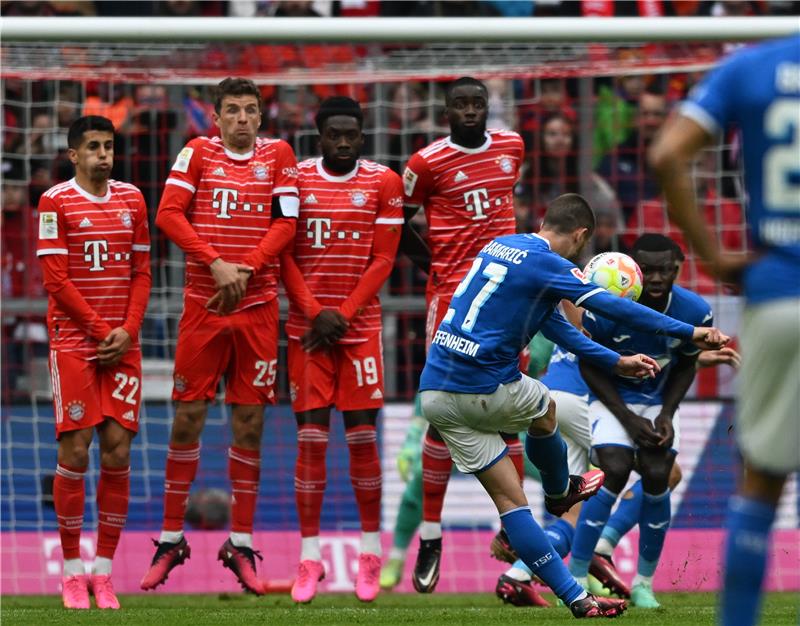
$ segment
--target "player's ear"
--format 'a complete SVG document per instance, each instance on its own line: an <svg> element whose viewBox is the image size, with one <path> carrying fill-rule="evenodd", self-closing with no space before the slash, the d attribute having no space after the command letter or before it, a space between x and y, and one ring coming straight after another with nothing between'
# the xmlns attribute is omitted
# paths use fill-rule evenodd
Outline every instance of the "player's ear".
<svg viewBox="0 0 800 626"><path fill-rule="evenodd" d="M70 161L73 165L77 165L78 161L78 157L77 150L73 148L68 148L67 151L67 155Z"/></svg>

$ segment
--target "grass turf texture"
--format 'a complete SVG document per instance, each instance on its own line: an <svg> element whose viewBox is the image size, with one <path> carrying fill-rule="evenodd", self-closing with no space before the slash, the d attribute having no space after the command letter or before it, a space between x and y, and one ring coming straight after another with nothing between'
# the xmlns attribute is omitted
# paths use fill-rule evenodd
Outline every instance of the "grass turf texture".
<svg viewBox="0 0 800 626"><path fill-rule="evenodd" d="M517 608L505 605L491 594L435 594L428 596L413 594L382 594L373 604L365 605L349 594L320 595L310 605L294 606L287 594L262 596L224 595L136 595L119 597L123 608L119 611L68 611L62 608L58 596L1 596L0 617L3 624L157 624L169 625L232 624L369 624L373 626L385 624L437 624L481 625L529 623L541 626L572 623L574 619L566 608ZM656 610L630 609L620 619L622 623L679 626L714 625L716 595L711 593L683 594L661 594L657 595L664 608ZM790 593L772 593L766 597L762 622L764 626L796 626L798 622L798 595Z"/></svg>

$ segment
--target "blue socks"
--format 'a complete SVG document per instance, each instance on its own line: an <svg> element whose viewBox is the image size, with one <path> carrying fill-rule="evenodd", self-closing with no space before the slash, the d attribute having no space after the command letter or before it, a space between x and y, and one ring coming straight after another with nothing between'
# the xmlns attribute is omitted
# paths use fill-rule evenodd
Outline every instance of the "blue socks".
<svg viewBox="0 0 800 626"><path fill-rule="evenodd" d="M639 480L633 485L629 491L633 497L628 497L627 491L620 500L617 508L609 519L602 533L602 538L607 540L611 545L616 546L621 538L631 530L640 520L643 490L641 480Z"/></svg>
<svg viewBox="0 0 800 626"><path fill-rule="evenodd" d="M551 434L544 436L535 436L528 434L525 440L525 451L528 458L540 472L543 489L546 495L553 497L559 497L565 493L569 487L569 473L567 459L567 446L561 436L558 427Z"/></svg>
<svg viewBox="0 0 800 626"><path fill-rule="evenodd" d="M762 594L761 590L766 568L770 531L776 512L772 505L737 495L730 499L727 523L728 532L725 544L725 565L723 586L720 595L721 608L718 617L720 624L727 626L752 626L757 623Z"/></svg>
<svg viewBox="0 0 800 626"><path fill-rule="evenodd" d="M571 548L575 530L569 523L562 519L558 519L554 522L545 528L544 531L553 547L562 559L568 555Z"/></svg>
<svg viewBox="0 0 800 626"><path fill-rule="evenodd" d="M501 521L512 545L521 559L535 575L542 579L567 606L586 592L570 574L560 557L556 554L545 533L534 519L528 507L521 507L501 514Z"/></svg>
<svg viewBox="0 0 800 626"><path fill-rule="evenodd" d="M587 576L589 564L595 547L602 531L609 518L611 510L618 496L603 486L595 496L584 502L581 511L576 530L572 547L572 557L570 561L569 570L576 578L583 578Z"/></svg>
<svg viewBox="0 0 800 626"><path fill-rule="evenodd" d="M639 523L639 556L637 572L640 576L652 577L656 569L663 547L671 516L670 492L667 488L662 494L654 495L644 492L641 507L641 515Z"/></svg>
<svg viewBox="0 0 800 626"><path fill-rule="evenodd" d="M557 519L554 523L545 528L544 531L552 546L562 559L569 554L574 534L574 529L569 523L562 519ZM528 566L519 558L512 567L526 572L532 576L532 572Z"/></svg>

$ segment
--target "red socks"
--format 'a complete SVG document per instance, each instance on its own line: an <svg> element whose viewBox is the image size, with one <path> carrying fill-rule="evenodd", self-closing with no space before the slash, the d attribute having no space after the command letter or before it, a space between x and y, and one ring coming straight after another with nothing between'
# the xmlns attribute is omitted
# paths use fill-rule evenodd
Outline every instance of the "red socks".
<svg viewBox="0 0 800 626"><path fill-rule="evenodd" d="M196 474L200 456L200 443L192 444L170 444L167 456L164 495L164 512L163 531L181 531L183 528L185 512L191 486Z"/></svg>
<svg viewBox="0 0 800 626"><path fill-rule="evenodd" d="M449 451L445 443L436 441L426 434L423 444L422 458L423 476L423 521L441 523L443 503L453 464Z"/></svg>
<svg viewBox="0 0 800 626"><path fill-rule="evenodd" d="M126 521L129 501L130 479L130 467L116 468L101 467L100 477L97 488L98 534L96 556L111 559L113 558L121 533Z"/></svg>
<svg viewBox="0 0 800 626"><path fill-rule="evenodd" d="M312 424L307 424L299 427L298 434L298 452L295 471L295 490L296 504L302 537L311 537L319 535L321 509L326 485L326 453L329 435L329 428Z"/></svg>
<svg viewBox="0 0 800 626"><path fill-rule="evenodd" d="M350 457L350 476L359 510L361 522L361 528L363 532L378 532L380 525L382 475L377 445L376 428L372 425L363 425L346 429L346 440L348 445Z"/></svg>
<svg viewBox="0 0 800 626"><path fill-rule="evenodd" d="M244 533L252 533L256 503L259 488L260 466L260 451L231 446L229 450L229 473L232 489L231 512L231 532Z"/></svg>
<svg viewBox="0 0 800 626"><path fill-rule="evenodd" d="M63 555L64 559L80 559L80 535L83 522L85 491L84 476L86 470L68 467L58 464L53 485L54 504L57 517Z"/></svg>
<svg viewBox="0 0 800 626"><path fill-rule="evenodd" d="M521 482L524 480L524 455L523 447L518 435L513 435L502 433L501 434L508 448L508 456L514 464Z"/></svg>

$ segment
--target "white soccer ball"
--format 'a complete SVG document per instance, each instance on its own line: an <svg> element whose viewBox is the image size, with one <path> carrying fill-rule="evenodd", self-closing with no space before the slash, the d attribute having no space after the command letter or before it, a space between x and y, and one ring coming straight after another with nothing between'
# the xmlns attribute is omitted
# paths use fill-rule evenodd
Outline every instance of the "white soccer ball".
<svg viewBox="0 0 800 626"><path fill-rule="evenodd" d="M605 289L614 295L632 300L637 302L642 292L643 275L638 265L629 255L617 252L606 252L597 255L589 261L584 270L585 277L595 284Z"/></svg>

